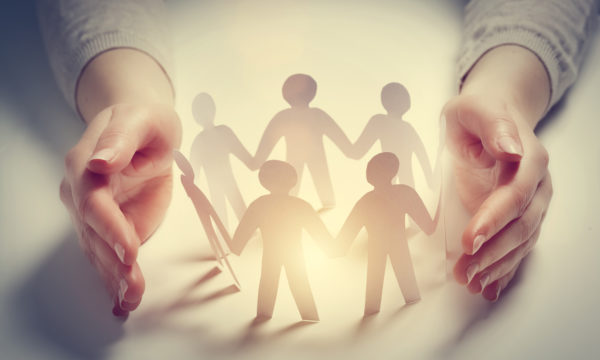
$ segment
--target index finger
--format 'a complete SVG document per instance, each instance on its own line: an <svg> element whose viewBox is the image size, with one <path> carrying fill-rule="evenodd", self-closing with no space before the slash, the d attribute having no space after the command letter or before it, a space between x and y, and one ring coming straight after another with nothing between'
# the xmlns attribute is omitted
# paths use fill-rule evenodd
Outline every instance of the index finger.
<svg viewBox="0 0 600 360"><path fill-rule="evenodd" d="M463 234L462 243L465 253L470 254L476 253L482 245L500 231L509 223L523 214L531 201L541 181L547 172L547 153L543 150L537 154L523 159L520 163L502 163L500 170L499 185L481 205L467 226Z"/></svg>
<svg viewBox="0 0 600 360"><path fill-rule="evenodd" d="M126 265L132 265L135 261L137 257L137 253L140 243L132 226L126 218L119 206L115 201L113 195L107 185L102 187L83 189L83 194L77 197L76 201L80 216L84 222L90 225L98 235L102 239L113 249L122 263ZM104 176L89 172L85 177L102 177Z"/></svg>

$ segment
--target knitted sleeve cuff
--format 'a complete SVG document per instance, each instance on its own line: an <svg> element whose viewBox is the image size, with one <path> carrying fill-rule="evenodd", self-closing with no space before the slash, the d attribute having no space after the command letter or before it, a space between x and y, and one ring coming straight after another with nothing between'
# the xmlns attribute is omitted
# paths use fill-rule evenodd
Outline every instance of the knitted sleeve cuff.
<svg viewBox="0 0 600 360"><path fill-rule="evenodd" d="M58 78L59 85L70 105L76 110L76 92L79 78L86 65L97 56L106 51L118 48L129 48L141 51L153 58L165 73L174 92L173 65L167 49L159 49L152 40L141 37L137 34L118 30L114 31L98 34L72 51L74 52L65 57L70 60L65 63L66 68L63 76Z"/></svg>
<svg viewBox="0 0 600 360"><path fill-rule="evenodd" d="M469 71L484 54L496 47L503 45L519 45L533 52L540 60L544 66L548 75L550 82L551 95L549 104L546 111L554 105L562 96L566 88L558 85L571 82L559 82L560 73L559 62L555 55L555 51L550 42L535 32L524 29L507 29L507 30L495 33L478 42L471 42L473 47L465 49L459 58L458 65L458 69L459 89Z"/></svg>

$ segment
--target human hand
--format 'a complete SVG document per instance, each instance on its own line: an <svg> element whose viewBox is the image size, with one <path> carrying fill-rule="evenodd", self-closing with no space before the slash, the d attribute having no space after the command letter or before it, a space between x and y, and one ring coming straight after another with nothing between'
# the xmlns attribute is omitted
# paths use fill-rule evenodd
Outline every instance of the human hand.
<svg viewBox="0 0 600 360"><path fill-rule="evenodd" d="M125 315L139 306L144 290L144 278L136 260L139 246L145 242L156 229L162 220L171 197L172 179L172 150L180 144L181 126L178 118L172 107L161 105L144 106L140 105L118 104L109 107L98 113L89 123L78 144L70 150L65 159L65 175L60 189L61 199L69 211L77 232L80 244L91 263L95 266L115 304L112 312L116 315Z"/></svg>
<svg viewBox="0 0 600 360"><path fill-rule="evenodd" d="M464 206L473 216L463 233L462 244L464 252L453 269L457 281L474 293L482 292L483 297L491 301L497 300L502 290L509 284L524 257L531 251L539 236L541 224L548 208L552 193L551 179L547 168L548 154L533 132L530 119L510 103L489 95L460 95L449 101L443 112L446 118L448 147L453 155L453 164L458 193Z"/></svg>

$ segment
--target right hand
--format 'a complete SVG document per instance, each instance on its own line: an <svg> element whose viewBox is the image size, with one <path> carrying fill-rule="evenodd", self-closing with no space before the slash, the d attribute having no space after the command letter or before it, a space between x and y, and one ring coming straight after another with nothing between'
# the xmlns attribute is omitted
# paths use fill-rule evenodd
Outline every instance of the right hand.
<svg viewBox="0 0 600 360"><path fill-rule="evenodd" d="M161 105L141 105L120 104L109 107L100 112L92 119L77 145L71 149L65 159L65 175L60 188L61 199L69 211L77 232L82 249L99 273L114 303L113 314L126 315L138 306L143 295L145 283L137 259L138 248L150 237L162 220L171 197L172 179L172 150L179 146L181 135L181 124L172 107Z"/></svg>

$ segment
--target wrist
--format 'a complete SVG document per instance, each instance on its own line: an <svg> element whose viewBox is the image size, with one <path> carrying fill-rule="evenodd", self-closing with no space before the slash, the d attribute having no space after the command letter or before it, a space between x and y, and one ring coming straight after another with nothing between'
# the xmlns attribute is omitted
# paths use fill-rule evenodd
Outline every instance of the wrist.
<svg viewBox="0 0 600 360"><path fill-rule="evenodd" d="M150 56L138 50L127 48L119 48L109 50L100 54L90 61L83 70L78 81L76 93L77 110L88 124L100 111L116 104L163 105L173 107L173 90L168 77L160 65Z"/></svg>
<svg viewBox="0 0 600 360"><path fill-rule="evenodd" d="M461 90L461 94L481 96L485 99L500 101L509 113L515 115L515 121L525 122L532 130L545 113L550 99L550 81L544 66L537 56L528 49L515 45L503 45L492 49L482 56L466 75Z"/></svg>

